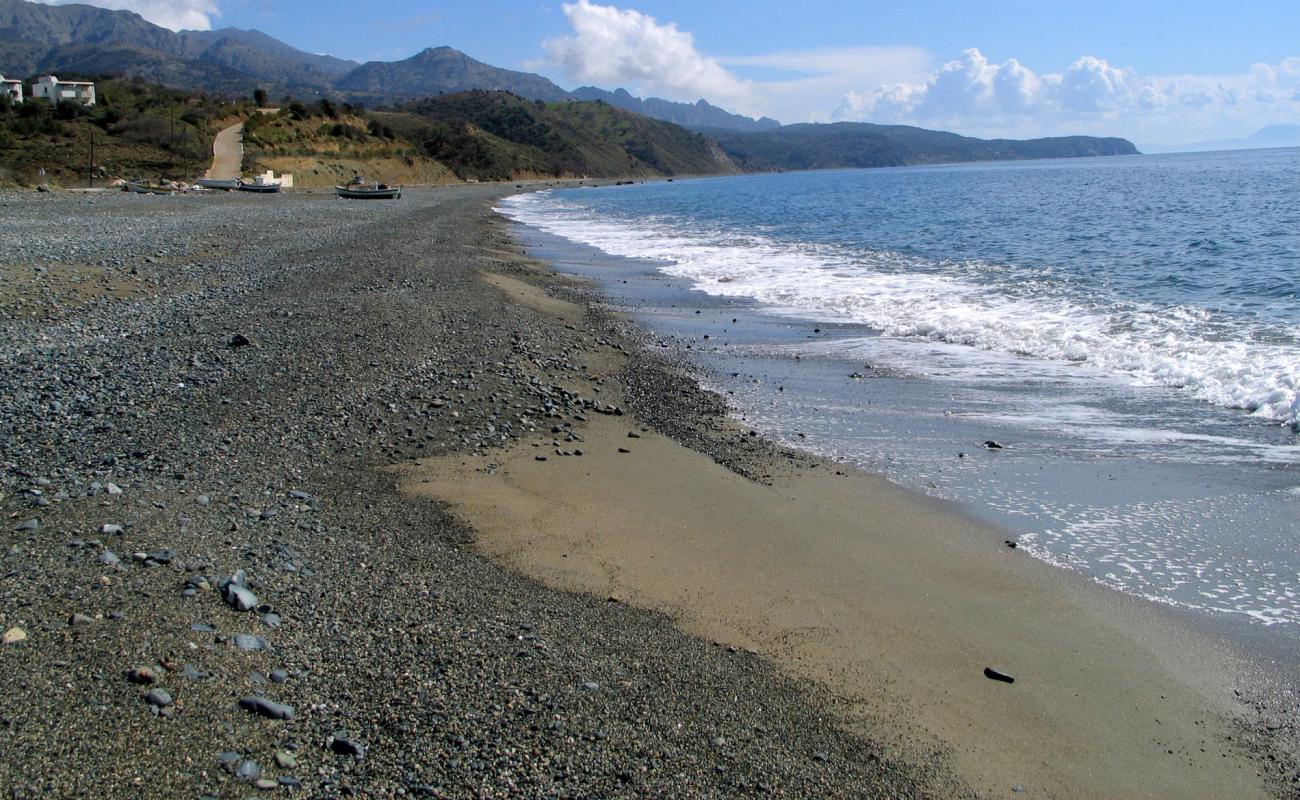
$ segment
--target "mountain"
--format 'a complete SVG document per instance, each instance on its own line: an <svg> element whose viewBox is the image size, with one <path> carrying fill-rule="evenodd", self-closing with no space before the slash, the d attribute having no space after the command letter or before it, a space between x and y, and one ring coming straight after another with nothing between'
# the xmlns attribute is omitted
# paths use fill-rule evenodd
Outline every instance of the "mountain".
<svg viewBox="0 0 1300 800"><path fill-rule="evenodd" d="M358 67L340 78L334 87L345 94L382 98L386 100L413 99L469 90L496 90L510 92L530 100L559 101L571 99L569 93L542 76L499 68L483 63L449 47L427 48L411 58L395 62L369 62Z"/></svg>
<svg viewBox="0 0 1300 800"><path fill-rule="evenodd" d="M1145 148L1150 152L1163 153L1192 152L1293 147L1300 147L1300 125L1288 124L1276 124L1267 126L1244 138L1214 140L1175 145L1152 145Z"/></svg>
<svg viewBox="0 0 1300 800"><path fill-rule="evenodd" d="M84 5L52 6L20 0L0 0L0 72L21 77L43 72L133 76L180 88L245 94L260 85L279 90L327 91L334 80L358 65L354 62L302 52L258 31L244 31L229 28L215 31L172 31L153 24L131 11L115 11Z"/></svg>
<svg viewBox="0 0 1300 800"><path fill-rule="evenodd" d="M497 180L529 175L561 176L624 177L733 173L739 171L709 138L667 122L653 119L601 103L587 102L547 103L527 100L507 92L472 91L431 98L402 106L402 112L373 115L401 137L419 143L425 154L451 167L460 177Z"/></svg>
<svg viewBox="0 0 1300 800"><path fill-rule="evenodd" d="M586 101L600 100L614 106L650 117L671 122L692 129L710 129L744 131L761 131L780 127L779 121L766 117L756 119L731 113L710 104L702 98L693 104L676 102L655 98L640 99L621 88L612 92L590 86L584 86L571 92L575 99Z"/></svg>
<svg viewBox="0 0 1300 800"><path fill-rule="evenodd" d="M1137 154L1137 149L1125 139L1079 136L1016 140L1002 139L986 140L908 126L848 122L829 124L796 124L762 132L744 133L721 130L706 130L739 167L748 171L768 171L895 166L982 161Z"/></svg>

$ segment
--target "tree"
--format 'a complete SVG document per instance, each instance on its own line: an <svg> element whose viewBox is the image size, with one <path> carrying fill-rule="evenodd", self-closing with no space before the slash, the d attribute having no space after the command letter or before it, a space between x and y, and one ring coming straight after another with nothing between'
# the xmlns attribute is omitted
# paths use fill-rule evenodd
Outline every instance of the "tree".
<svg viewBox="0 0 1300 800"><path fill-rule="evenodd" d="M253 97L255 103L259 108L268 106L268 96L266 90L260 87L254 91Z"/></svg>

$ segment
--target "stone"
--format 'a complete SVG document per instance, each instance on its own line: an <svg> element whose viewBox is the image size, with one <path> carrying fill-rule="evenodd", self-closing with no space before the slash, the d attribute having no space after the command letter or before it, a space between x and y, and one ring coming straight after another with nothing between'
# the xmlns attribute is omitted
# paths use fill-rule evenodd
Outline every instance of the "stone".
<svg viewBox="0 0 1300 800"><path fill-rule="evenodd" d="M127 672L127 679L132 683L148 685L153 684L158 682L159 678L158 674L150 667L137 667Z"/></svg>
<svg viewBox="0 0 1300 800"><path fill-rule="evenodd" d="M277 720L291 720L295 718L296 712L292 706L275 702L263 697L253 695L239 699L239 706L249 712L259 716Z"/></svg>
<svg viewBox="0 0 1300 800"><path fill-rule="evenodd" d="M251 634L237 634L232 637L232 642L233 646L240 650L248 652L255 652L267 649L269 646L266 640L259 636Z"/></svg>
<svg viewBox="0 0 1300 800"><path fill-rule="evenodd" d="M230 348L239 348L251 345L251 340L243 334L235 334L229 339L227 343Z"/></svg>
<svg viewBox="0 0 1300 800"><path fill-rule="evenodd" d="M18 643L27 640L27 632L23 629L19 627L10 627L0 638L5 645Z"/></svg>
<svg viewBox="0 0 1300 800"><path fill-rule="evenodd" d="M161 708L173 705L173 699L169 692L162 688L153 688L145 694L145 699L149 704Z"/></svg>
<svg viewBox="0 0 1300 800"><path fill-rule="evenodd" d="M17 532L34 532L38 531L40 526L38 518L30 518L16 525L14 530Z"/></svg>
<svg viewBox="0 0 1300 800"><path fill-rule="evenodd" d="M95 620L91 617L87 615L79 613L73 613L69 618L68 625L74 627L92 625Z"/></svg>
<svg viewBox="0 0 1300 800"><path fill-rule="evenodd" d="M1011 676L1007 674L989 667L985 667L983 671L984 676L988 679L1007 683L1009 684L1014 683L1015 679Z"/></svg>
<svg viewBox="0 0 1300 800"><path fill-rule="evenodd" d="M105 488L108 494L114 496L119 496L123 494L123 491L117 484L110 482L107 483Z"/></svg>
<svg viewBox="0 0 1300 800"><path fill-rule="evenodd" d="M255 609L260 603L259 598L246 587L231 583L224 588L224 595L227 603L240 612L246 612Z"/></svg>
<svg viewBox="0 0 1300 800"><path fill-rule="evenodd" d="M100 526L100 533L103 535L122 535L124 531L123 526L116 524L107 523Z"/></svg>
<svg viewBox="0 0 1300 800"><path fill-rule="evenodd" d="M289 674L284 670L280 669L272 670L269 676L270 680L274 683L284 683L290 678Z"/></svg>
<svg viewBox="0 0 1300 800"><path fill-rule="evenodd" d="M336 735L330 738L329 746L332 752L339 755L351 756L357 760L363 760L366 755L366 748L364 744L357 740L342 736Z"/></svg>
<svg viewBox="0 0 1300 800"><path fill-rule="evenodd" d="M235 777L242 779L252 781L260 777L261 773L260 767L254 759L243 759L239 763L235 770Z"/></svg>
<svg viewBox="0 0 1300 800"><path fill-rule="evenodd" d="M292 751L286 750L280 750L275 753L274 757L276 765L281 768L290 769L297 766L297 761L296 756Z"/></svg>
<svg viewBox="0 0 1300 800"><path fill-rule="evenodd" d="M96 559L96 563L106 566L114 566L119 564L122 559L110 550L103 550Z"/></svg>
<svg viewBox="0 0 1300 800"><path fill-rule="evenodd" d="M983 447L990 450L998 450L1005 449L1003 445L993 440L987 440L983 443Z"/></svg>

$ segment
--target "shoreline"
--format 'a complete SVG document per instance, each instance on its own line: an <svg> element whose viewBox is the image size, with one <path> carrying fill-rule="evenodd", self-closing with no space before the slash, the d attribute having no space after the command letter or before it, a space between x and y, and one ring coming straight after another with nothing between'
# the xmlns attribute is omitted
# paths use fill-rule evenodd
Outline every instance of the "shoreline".
<svg viewBox="0 0 1300 800"><path fill-rule="evenodd" d="M641 482L639 465L670 462L703 479L680 491L755 498L755 508L806 517L774 492L826 492L826 510L857 501L834 494L853 480L730 427L716 397L703 393L690 375L646 352L629 324L587 306L591 292L525 258L489 206L508 186L417 189L399 204L355 205L308 193L261 204L245 198L12 197L16 227L0 265L24 279L1 294L0 401L5 413L0 628L25 634L0 647L0 663L12 676L0 712L9 739L1 784L11 796L238 797L298 782L309 796L923 796L977 796L954 767L970 755L917 729L912 709L890 704L891 682L847 699L828 690L863 673L850 662L819 683L767 656L762 625L743 629L759 656L717 644L746 612L750 589L733 581L736 617L686 619L689 635L658 609L687 610L706 594L657 603L651 588L623 597L555 591L482 555L504 531L465 526L463 511L399 491L399 482L430 489L409 465L435 457L448 465L521 459L511 474L544 477L536 498L587 497L591 486L544 471L606 461L613 509L645 509L626 529L684 518ZM1255 796L1265 753L1243 740L1217 778L1240 777ZM751 543L724 548L725 539L690 564L707 583ZM591 456L538 456L531 444L563 439L567 429L591 440ZM217 587L240 569L261 605L239 612ZM238 703L252 696L294 707L293 719L259 718ZM1034 667L1008 687L960 671L980 689L1037 689ZM798 625L786 651L828 663ZM970 542L975 564L1006 562L995 541ZM454 494L463 499L494 476L467 471ZM948 522L950 510L907 502L907 514ZM149 668L170 704L127 677ZM901 647L898 680L926 660ZM951 564L951 552L907 553L897 558ZM658 566L658 552L642 549L627 569ZM780 546L779 528L758 518L750 527ZM622 543L592 536L591 546L647 547L653 537ZM623 416L600 414L576 397L621 406ZM576 519L571 505L555 520L564 535ZM881 603L901 603L911 595L886 587ZM653 430L673 426L692 451ZM556 554L561 574L581 559ZM888 625L911 627L903 609Z"/></svg>
<svg viewBox="0 0 1300 800"><path fill-rule="evenodd" d="M1012 641L1036 668L1052 672L1028 717L995 717L1009 710L981 704L990 687L971 661L962 670L980 679L966 682L953 667L926 676L972 705L961 715L920 715L955 752L959 772L995 792L1032 783L984 766L1002 757L1016 763L1047 740L1053 745L1039 752L1041 771L1026 770L1050 796L1158 796L1171 790L1185 796L1213 796L1224 791L1241 791L1255 780L1215 766L1231 758L1228 750L1205 759L1204 712L1213 707L1223 719L1239 712L1232 692L1239 684L1229 677L1239 666L1226 650L1207 658L1208 638L1141 600L1117 593L1031 559L1007 570L1001 530L966 517L951 506L901 489L871 475L842 476L868 485L836 495L824 479L780 475L772 485L787 495L777 502L747 496L744 487L696 502L728 506L731 515L761 506L769 516L790 503L851 508L860 494L873 495L889 516L926 509L941 522L925 525L927 542L896 538L888 545L892 570L940 582L949 607L934 613L947 627L935 639L994 662ZM797 524L787 519L785 536L767 524L765 546L783 552L780 558L753 564L749 578L717 572L727 560L744 559L745 538L722 518L695 527L638 500L648 476L625 475L623 489L612 488L604 507L637 507L629 520L584 508L583 497L649 443L645 431L622 458L531 461L529 450L503 459L478 464L439 464L420 474L437 488L415 488L446 500L452 495L476 497L455 505L484 535L488 551L549 584L599 594L615 593L670 614L688 629L742 647L754 647L794 674L822 681L843 696L884 696L910 681L913 698L924 693L925 680L908 677L928 657L915 632L892 632L891 646L912 647L908 658L855 652L851 634L832 644L780 647L817 625L816 620L772 625L772 618L792 610L751 584L769 576L791 577L781 570L802 555L791 535ZM832 558L798 586L822 603L842 603L835 615L859 615L842 626L852 631L885 629L879 612L854 607L853 589L829 592L818 581L847 581L840 559ZM664 439L642 471L651 475L680 470L690 451ZM928 602L924 589L892 582L888 616L900 617ZM1051 717L1053 704L1080 703L1027 738L998 740L1001 728L1027 729ZM1096 761L1063 769L1050 755L1081 746ZM696 482L712 486L729 478L720 467L697 464L690 468ZM818 543L869 571L870 552L847 555L832 535ZM793 459L827 476L844 468L800 454ZM977 597L957 583L966 580L995 583L997 588ZM1054 646L1062 650L1092 648L1093 654L1054 658L1041 652ZM1089 730L1053 739L1057 728L1085 719ZM709 550L702 541L724 529L731 546ZM1167 769L1151 766L1157 755L1176 761L1170 749L1187 761ZM954 622L968 604L982 602L986 613ZM954 559L972 572L958 580L944 563ZM987 627L979 637L962 636L959 629L976 622ZM666 575L693 575L689 588L674 587ZM647 518L664 540L649 551ZM562 507L565 524L549 526L542 521ZM619 436L606 430L597 438L607 451ZM762 514L741 526L751 532L765 528ZM954 540L936 529L957 527L969 535ZM847 679L846 672L873 670L870 679ZM719 599L719 593L749 597L749 603ZM564 533L565 526L588 530L585 536ZM837 529L841 534L854 526L841 518ZM599 429L606 421L596 418L585 430ZM1038 626L1031 636L1011 628ZM1059 637L1050 628L1075 626ZM763 607L763 614L752 614L745 605ZM1152 749L1154 741L1181 745ZM882 544L890 533L872 530ZM923 547L929 558L913 557Z"/></svg>

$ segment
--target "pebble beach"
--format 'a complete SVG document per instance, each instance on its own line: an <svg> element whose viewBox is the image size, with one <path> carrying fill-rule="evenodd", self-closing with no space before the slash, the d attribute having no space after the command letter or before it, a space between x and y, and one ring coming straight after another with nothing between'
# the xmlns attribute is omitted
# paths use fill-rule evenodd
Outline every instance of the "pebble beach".
<svg viewBox="0 0 1300 800"><path fill-rule="evenodd" d="M1142 636L1162 621L1015 557L995 529L737 429L721 399L700 389L685 363L604 308L590 286L527 258L490 206L516 187L484 185L407 190L399 203L352 204L306 192L271 197L0 194L0 329L0 632L1 789L10 797L859 797L1284 796L1295 774L1288 719L1271 729L1234 708L1228 657L1190 676L1170 633ZM844 554L835 533L861 523L859 497L876 520L906 527L907 543L869 535ZM877 563L876 595L838 607L862 591L856 559ZM791 556L793 536L824 546L824 564ZM805 608L835 609L832 622L791 613L792 595ZM1051 750L1076 747L1076 764L1053 763ZM719 537L716 551L694 549L702 530ZM941 537L958 529L972 533L952 552ZM987 607L989 622L973 632L967 614ZM644 511L637 520L608 516L610 506ZM1059 714L1075 714L1080 729L1060 731ZM683 475L701 497L663 481ZM1030 640L1046 652L1017 660ZM816 510L781 516L795 502ZM712 519L690 502L721 509Z"/></svg>

